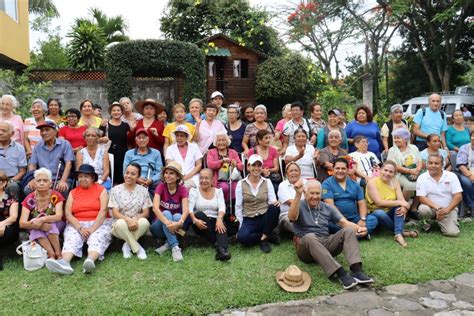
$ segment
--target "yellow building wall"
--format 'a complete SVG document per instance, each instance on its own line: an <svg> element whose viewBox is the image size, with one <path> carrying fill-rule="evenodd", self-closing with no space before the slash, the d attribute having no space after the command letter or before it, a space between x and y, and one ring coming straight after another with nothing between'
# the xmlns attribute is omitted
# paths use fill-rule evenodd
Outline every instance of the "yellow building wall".
<svg viewBox="0 0 474 316"><path fill-rule="evenodd" d="M29 64L29 23L28 0L17 0L18 10L18 22L14 20L4 12L0 10L0 55L4 55L24 65Z"/></svg>

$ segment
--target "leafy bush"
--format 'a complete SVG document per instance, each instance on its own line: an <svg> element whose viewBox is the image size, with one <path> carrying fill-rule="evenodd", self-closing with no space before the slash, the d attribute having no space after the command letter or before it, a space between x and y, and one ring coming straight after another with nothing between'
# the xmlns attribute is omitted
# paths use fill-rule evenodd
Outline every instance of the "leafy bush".
<svg viewBox="0 0 474 316"><path fill-rule="evenodd" d="M105 60L105 48L107 43L105 34L100 27L89 21L83 20L79 20L68 35L71 39L67 52L69 61L68 62L70 67L76 70L96 70L103 69Z"/></svg>
<svg viewBox="0 0 474 316"><path fill-rule="evenodd" d="M183 102L187 103L193 98L198 98L205 99L205 85L206 81L205 66L205 58L204 54L196 45L179 41L165 40L137 40L120 43L113 46L108 50L106 58L107 84L108 97L109 101L117 100L123 96L130 96L132 92L131 80L132 76L150 76L163 77L181 75L184 77L184 83Z"/></svg>

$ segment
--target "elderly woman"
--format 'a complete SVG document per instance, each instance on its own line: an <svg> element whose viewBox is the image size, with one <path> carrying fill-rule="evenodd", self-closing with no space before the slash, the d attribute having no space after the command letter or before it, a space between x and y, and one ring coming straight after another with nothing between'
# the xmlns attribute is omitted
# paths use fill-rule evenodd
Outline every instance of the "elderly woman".
<svg viewBox="0 0 474 316"><path fill-rule="evenodd" d="M463 190L463 198L465 202L470 209L472 216L474 209L474 131L470 131L470 143L463 145L459 150L456 163L460 173L459 176L460 180Z"/></svg>
<svg viewBox="0 0 474 316"><path fill-rule="evenodd" d="M403 107L399 104L394 104L390 109L390 120L385 123L382 127L380 132L384 149L383 152L388 154L388 150L393 146L393 137L392 133L396 130L402 128L409 130L407 122L403 118Z"/></svg>
<svg viewBox="0 0 474 316"><path fill-rule="evenodd" d="M181 103L178 103L173 106L172 111L175 121L169 124L167 124L164 130L163 135L165 139L164 148L164 152L166 153L168 147L173 144L176 143L176 139L174 137L174 132L178 126L182 125L186 126L188 130L190 135L188 140L191 141L193 137L195 130L195 126L192 124L185 121L186 109L185 105Z"/></svg>
<svg viewBox="0 0 474 316"><path fill-rule="evenodd" d="M124 122L128 124L131 130L135 130L137 122L138 121L144 118L141 114L134 111L133 112L134 108L132 101L127 97L123 97L119 99L119 103L122 105L123 109L123 113L121 119Z"/></svg>
<svg viewBox="0 0 474 316"><path fill-rule="evenodd" d="M67 140L70 144L75 154L87 145L84 139L83 135L87 128L86 126L79 126L78 123L81 116L80 111L74 108L66 110L66 118L68 124L60 128L58 132L58 137Z"/></svg>
<svg viewBox="0 0 474 316"><path fill-rule="evenodd" d="M61 251L59 238L60 228L64 228L61 224L63 213L63 203L64 199L61 193L51 190L52 180L52 172L45 168L40 168L34 172L35 190L26 197L22 203L22 210L19 223L20 228L29 230L29 240L38 242L46 251L49 259L61 259Z"/></svg>
<svg viewBox="0 0 474 316"><path fill-rule="evenodd" d="M288 147L286 150L284 158L286 164L292 162L296 162L300 166L301 170L301 177L306 179L311 178L315 178L314 169L314 161L318 158L319 152L315 150L314 146L308 143L308 136L306 131L302 128L298 128L294 133L295 144Z"/></svg>
<svg viewBox="0 0 474 316"><path fill-rule="evenodd" d="M98 176L98 184L103 185L109 191L111 187L111 180L109 177L110 171L109 162L109 158L105 147L99 145L100 132L97 128L90 127L85 131L83 135L86 142L86 147L77 152L76 157L76 166L80 166L84 164L90 165L94 167L95 172Z"/></svg>
<svg viewBox="0 0 474 316"><path fill-rule="evenodd" d="M8 121L14 128L14 134L12 140L17 142L23 145L24 143L24 125L23 120L20 115L14 114L14 109L18 107L18 103L16 99L13 95L3 95L0 99L0 122Z"/></svg>
<svg viewBox="0 0 474 316"><path fill-rule="evenodd" d="M317 143L316 147L319 149L323 149L329 145L328 136L331 131L335 130L339 131L342 137L340 147L343 149L348 150L349 146L348 145L346 133L344 129L340 127L340 120L341 112L336 109L328 111L328 120L327 125L320 129L317 134Z"/></svg>
<svg viewBox="0 0 474 316"><path fill-rule="evenodd" d="M354 152L356 149L353 143L354 138L359 135L364 136L368 139L369 144L368 151L372 152L380 159L381 152L383 147L382 146L380 131L377 123L372 121L373 115L370 109L366 106L361 106L356 109L355 115L355 119L346 126L345 130L348 138L349 145L349 152Z"/></svg>
<svg viewBox="0 0 474 316"><path fill-rule="evenodd" d="M163 136L164 126L163 122L158 119L158 115L164 111L164 106L161 104L156 102L152 99L146 99L146 100L137 102L135 105L136 110L143 115L143 119L138 121L134 131L137 131L141 129L145 129L149 136L149 142L148 146L155 149L159 150L163 155L163 147L165 140ZM135 133L130 133L131 137L135 136Z"/></svg>
<svg viewBox="0 0 474 316"><path fill-rule="evenodd" d="M131 257L133 252L141 260L145 260L147 257L145 249L138 243L138 239L148 231L150 225L147 219L149 215L149 208L153 205L146 188L136 183L141 173L141 167L137 163L133 163L127 166L124 176L124 183L116 186L111 190L108 207L112 209L112 214L114 218L114 222L112 226L112 234L116 237L125 241L122 247L123 257L127 259Z"/></svg>
<svg viewBox="0 0 474 316"><path fill-rule="evenodd" d="M279 222L277 226L274 231L275 234L278 235L283 231L293 233L293 227L292 223L288 220L288 213L291 204L295 196L296 192L294 188L295 183L301 179L301 169L299 165L295 162L289 162L286 167L286 175L287 179L280 183L278 189L278 194L277 194L280 205L280 209ZM305 181L303 179L303 184ZM304 197L302 195L302 200Z"/></svg>
<svg viewBox="0 0 474 316"><path fill-rule="evenodd" d="M41 140L40 130L35 127L45 122L45 116L47 109L46 104L43 100L39 99L35 99L32 103L30 110L32 117L25 119L24 124L24 145L27 157L30 157L36 144L38 144Z"/></svg>
<svg viewBox="0 0 474 316"><path fill-rule="evenodd" d="M98 128L100 127L102 123L102 119L100 117L94 116L94 106L92 101L88 99L84 99L80 104L79 111L80 109L81 115L80 119L77 125L82 126Z"/></svg>
<svg viewBox="0 0 474 316"><path fill-rule="evenodd" d="M246 104L244 104L241 109L241 121L245 124L247 125L255 122L254 110L254 106L252 104L248 103Z"/></svg>
<svg viewBox="0 0 474 316"><path fill-rule="evenodd" d="M257 145L249 150L248 155L249 156L256 154L262 158L263 162L262 176L271 180L274 187L274 191L277 191L279 183L282 181L279 165L279 154L277 149L271 146L271 142L273 141L273 133L267 130L263 129L258 131L256 135Z"/></svg>
<svg viewBox="0 0 474 316"><path fill-rule="evenodd" d="M267 116L267 110L264 105L260 104L260 105L256 106L254 112L255 122L248 124L246 128L242 142L242 146L244 150L244 153L247 157L250 156L249 152L251 148L255 147L257 144L257 139L256 135L259 130L268 130L274 136L275 132L271 124L266 122Z"/></svg>
<svg viewBox="0 0 474 316"><path fill-rule="evenodd" d="M228 106L227 111L228 121L225 126L228 134L231 140L231 144L230 147L240 153L243 152L242 142L245 132L246 126L239 118L239 106L236 104L232 104Z"/></svg>
<svg viewBox="0 0 474 316"><path fill-rule="evenodd" d="M464 122L464 116L462 110L455 110L452 114L453 124L449 126L446 132L446 140L449 150L456 152L458 152L461 146L470 143L470 133L469 129L465 127Z"/></svg>
<svg viewBox="0 0 474 316"><path fill-rule="evenodd" d="M189 210L188 191L184 185L180 184L183 177L181 166L176 161L172 161L162 168L161 178L161 182L156 189L153 204L153 210L157 220L151 225L150 230L154 238L166 239L166 242L155 250L159 255L163 255L168 249L172 249L172 257L174 262L182 261L183 257L176 234L184 235L185 231L182 229L189 214Z"/></svg>
<svg viewBox="0 0 474 316"><path fill-rule="evenodd" d="M243 170L243 166L239 156L238 152L228 147L231 143L229 137L224 133L220 133L216 135L214 143L215 148L208 151L207 158L207 167L213 171L213 186L222 190L224 195L225 201L229 201L231 196L233 201L235 198L235 189L237 185L237 181L233 181L231 186L229 185L229 181L231 174L231 169L237 168L237 170L241 171Z"/></svg>
<svg viewBox="0 0 474 316"><path fill-rule="evenodd" d="M88 253L87 258L83 264L83 273L91 273L96 269L95 262L98 259L102 260L105 252L112 240L111 230L112 222L108 215L108 197L105 188L96 182L98 177L92 166L84 164L77 171L78 186L71 191L67 200L65 210L67 225L64 232L64 242L62 252L62 259L58 260L50 260L46 262L46 266L51 272L69 275L75 272L69 263L74 256L82 257L82 249L85 242L88 244Z"/></svg>
<svg viewBox="0 0 474 316"><path fill-rule="evenodd" d="M333 169L335 160L339 157L347 155L347 151L341 148L341 140L342 142L341 132L338 130L331 130L328 134L328 146L327 146L319 151L319 156L316 161L317 171L317 178L321 183L333 174Z"/></svg>
<svg viewBox="0 0 474 316"><path fill-rule="evenodd" d="M14 196L10 196L6 191L6 188L9 180L6 173L0 170L0 271L3 270L3 259L5 248L13 244L18 238L19 231L17 223L18 213L18 202Z"/></svg>
<svg viewBox="0 0 474 316"><path fill-rule="evenodd" d="M189 105L189 113L186 114L185 118L186 122L191 123L191 124L195 125L203 119L205 119L205 117L202 113L203 109L203 103L202 99L194 98L190 100Z"/></svg>
<svg viewBox="0 0 474 316"><path fill-rule="evenodd" d="M383 227L394 231L394 241L403 247L407 247L407 243L404 238L409 236L414 237L418 236L417 231L403 231L405 218L407 213L410 208L410 204L405 200L399 183L395 178L397 171L397 165L394 161L386 160L383 165L378 176L370 179L367 184L366 197L367 205L370 212L377 218L379 222Z"/></svg>
<svg viewBox="0 0 474 316"><path fill-rule="evenodd" d="M216 105L210 103L206 105L205 109L206 119L201 121L197 123L196 127L196 131L194 135L194 139L198 144L200 150L203 155L206 154L210 146L213 142L216 134L221 133L225 133L227 132L222 122L216 119L218 109Z"/></svg>
<svg viewBox="0 0 474 316"><path fill-rule="evenodd" d="M226 207L222 190L218 189L213 186L213 171L209 169L202 169L199 174L199 188L192 188L189 195L189 213L193 224L193 228L197 234L206 238L211 245L214 245L216 250L215 259L221 261L229 260L232 257L228 251L228 239L226 226L224 218Z"/></svg>
<svg viewBox="0 0 474 316"><path fill-rule="evenodd" d="M449 152L446 150L441 148L442 145L440 136L436 134L429 134L427 138L426 137L427 148L426 148L420 152L421 159L423 163L423 169L427 170L427 163L429 155L434 154L440 155L443 159L443 169L451 171L452 167L451 165Z"/></svg>
<svg viewBox="0 0 474 316"><path fill-rule="evenodd" d="M55 122L57 126L61 127L65 126L65 123L62 110L61 109L62 105L59 99L55 98L49 98L47 102L47 112L46 119L51 120Z"/></svg>
<svg viewBox="0 0 474 316"><path fill-rule="evenodd" d="M130 128L128 124L122 120L122 117L124 112L124 108L119 102L115 102L109 106L108 111L110 115L110 119L108 120L106 129L107 133L107 138L111 141L111 145L108 152L114 156L114 164L113 162L114 171L113 178L115 183L122 183L124 179L123 176L123 163L125 154L128 150L127 139L128 135L130 132Z"/></svg>
<svg viewBox="0 0 474 316"><path fill-rule="evenodd" d="M278 224L280 211L279 208L280 204L276 198L272 183L269 179L262 177L263 158L256 154L249 156L248 165L249 175L244 179L239 181L236 188L236 203L235 208L236 216L240 224L240 228L236 239L245 246L251 246L259 243L262 252L267 253L271 252L271 247L269 243L279 243L279 239L272 232Z"/></svg>
<svg viewBox="0 0 474 316"><path fill-rule="evenodd" d="M165 159L166 163L173 161L179 163L182 167L183 173L184 175L182 180L187 188L196 187L199 185L198 174L202 167L202 160L203 156L197 144L188 141L192 136L186 125L179 125L172 133L176 142L167 148Z"/></svg>
<svg viewBox="0 0 474 316"><path fill-rule="evenodd" d="M282 144L283 142L283 132L285 124L292 119L291 109L291 105L290 103L283 105L282 112L282 119L280 119L277 123L275 127L275 139L277 139L281 141Z"/></svg>

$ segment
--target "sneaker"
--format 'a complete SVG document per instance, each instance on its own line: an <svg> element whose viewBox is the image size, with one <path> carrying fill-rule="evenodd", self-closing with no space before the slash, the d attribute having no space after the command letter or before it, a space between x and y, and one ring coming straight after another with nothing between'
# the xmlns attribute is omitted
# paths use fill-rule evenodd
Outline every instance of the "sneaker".
<svg viewBox="0 0 474 316"><path fill-rule="evenodd" d="M227 248L222 247L218 247L217 246L216 251L215 259L221 261L226 261L230 259L231 257L230 253L228 252Z"/></svg>
<svg viewBox="0 0 474 316"><path fill-rule="evenodd" d="M132 253L131 248L129 244L125 242L122 247L123 257L123 258L127 259L132 257Z"/></svg>
<svg viewBox="0 0 474 316"><path fill-rule="evenodd" d="M357 285L358 284L356 280L350 275L346 273L344 276L339 277L339 280L343 286L344 289L347 290L351 289Z"/></svg>
<svg viewBox="0 0 474 316"><path fill-rule="evenodd" d="M271 243L275 245L280 245L281 240L279 235L278 235L273 232L274 233L272 233L267 237L267 241L270 243Z"/></svg>
<svg viewBox="0 0 474 316"><path fill-rule="evenodd" d="M83 273L88 274L93 273L96 267L94 261L88 258L88 259L85 260L83 264Z"/></svg>
<svg viewBox="0 0 474 316"><path fill-rule="evenodd" d="M155 249L155 253L156 251L160 256L163 255L166 251L170 249L169 246L169 245L166 241L164 244L159 247Z"/></svg>
<svg viewBox="0 0 474 316"><path fill-rule="evenodd" d="M137 253L137 255L138 259L143 260L147 259L147 255L145 250L141 245Z"/></svg>
<svg viewBox="0 0 474 316"><path fill-rule="evenodd" d="M62 259L58 260L55 260L50 258L46 260L45 265L48 270L53 273L57 273L61 274L68 275L72 274L74 271L71 266L70 263Z"/></svg>
<svg viewBox="0 0 474 316"><path fill-rule="evenodd" d="M260 243L260 248L262 252L266 253L270 253L272 250L272 249L267 239L263 240L261 240Z"/></svg>
<svg viewBox="0 0 474 316"><path fill-rule="evenodd" d="M173 261L178 262L183 260L183 256L181 250L182 249L178 247L180 246L176 246L172 248L172 255Z"/></svg>
<svg viewBox="0 0 474 316"><path fill-rule="evenodd" d="M353 272L351 273L351 277L359 284L365 284L374 283L374 280L366 275L364 272L360 271L358 272Z"/></svg>

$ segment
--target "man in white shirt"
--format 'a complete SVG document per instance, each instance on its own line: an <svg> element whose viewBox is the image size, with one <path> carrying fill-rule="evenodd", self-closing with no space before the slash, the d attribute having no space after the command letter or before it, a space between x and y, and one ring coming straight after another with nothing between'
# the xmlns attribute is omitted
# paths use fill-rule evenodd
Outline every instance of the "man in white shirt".
<svg viewBox="0 0 474 316"><path fill-rule="evenodd" d="M460 231L458 225L458 210L457 205L462 201L462 188L458 178L455 174L449 171L443 170L443 159L440 155L432 154L428 158L428 171L418 177L416 185L416 191L421 203L418 209L420 219L426 222L424 226L426 232L432 227L427 221L431 219L436 219L444 236L457 237Z"/></svg>
<svg viewBox="0 0 474 316"><path fill-rule="evenodd" d="M303 117L304 113L304 108L301 102L293 102L291 105L291 111L292 119L285 124L283 130L283 147L281 151L284 153L288 147L295 144L294 133L299 129L304 129L307 134L308 143L315 144L316 137L313 132L310 125L309 121Z"/></svg>

